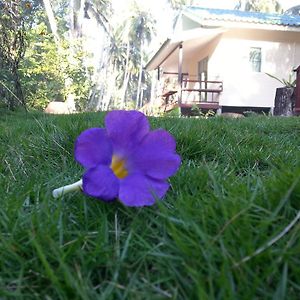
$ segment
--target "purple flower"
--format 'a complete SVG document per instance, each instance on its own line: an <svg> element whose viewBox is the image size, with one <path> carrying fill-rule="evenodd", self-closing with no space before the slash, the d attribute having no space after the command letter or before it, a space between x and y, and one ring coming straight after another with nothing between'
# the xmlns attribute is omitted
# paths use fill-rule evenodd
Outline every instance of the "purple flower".
<svg viewBox="0 0 300 300"><path fill-rule="evenodd" d="M120 110L111 112L106 115L105 122L106 128L91 128L86 130L80 134L75 143L75 158L86 170L82 179L82 186L85 194L98 198L104 201L112 201L118 198L121 202L127 206L146 206L153 205L156 199L162 198L166 193L169 187L167 180L170 176L174 175L178 169L180 164L180 156L176 154L176 143L173 137L166 131L162 129L151 131L147 118L141 112L135 111L124 111Z"/></svg>

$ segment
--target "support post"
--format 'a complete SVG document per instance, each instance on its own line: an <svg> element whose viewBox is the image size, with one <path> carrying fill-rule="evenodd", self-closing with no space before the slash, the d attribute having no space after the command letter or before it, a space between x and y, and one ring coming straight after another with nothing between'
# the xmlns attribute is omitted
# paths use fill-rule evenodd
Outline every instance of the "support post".
<svg viewBox="0 0 300 300"><path fill-rule="evenodd" d="M181 111L182 95L182 71L183 55L183 51L182 44L180 44L179 47L178 68L178 85L179 89L178 92L178 101L179 111L179 115L181 115Z"/></svg>
<svg viewBox="0 0 300 300"><path fill-rule="evenodd" d="M296 97L295 101L294 114L299 116L300 114L300 66L299 66L294 70L296 73L296 84L295 95Z"/></svg>

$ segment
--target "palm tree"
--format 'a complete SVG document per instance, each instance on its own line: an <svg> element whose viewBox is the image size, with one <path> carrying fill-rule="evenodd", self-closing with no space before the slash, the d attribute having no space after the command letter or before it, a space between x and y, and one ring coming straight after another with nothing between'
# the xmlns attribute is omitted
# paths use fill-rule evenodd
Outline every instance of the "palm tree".
<svg viewBox="0 0 300 300"><path fill-rule="evenodd" d="M284 14L291 15L295 15L299 16L300 14L300 5L298 5L293 7L292 7L288 9L288 10L284 12Z"/></svg>
<svg viewBox="0 0 300 300"><path fill-rule="evenodd" d="M96 62L93 75L94 81L92 90L88 101L90 107L104 109L110 101L110 88L106 86L105 82L103 82L103 77L106 77L110 67L108 61L109 49L114 43L113 30L110 24L109 19L112 13L111 4L111 0L69 0L70 8L70 44L74 45L78 44L82 46L82 41L91 33L87 32L84 32L83 22L84 18L96 20L94 21L100 26L95 29L100 37L104 34L104 44L101 48L93 49L92 55L101 58ZM73 56L76 51L76 47L73 47ZM102 53L99 57L98 53Z"/></svg>
<svg viewBox="0 0 300 300"><path fill-rule="evenodd" d="M277 12L281 13L282 12L282 8L280 4L277 0L239 0L237 6L236 4L236 9L247 11L262 12L268 12L272 13L273 12Z"/></svg>
<svg viewBox="0 0 300 300"><path fill-rule="evenodd" d="M109 35L109 45L107 45L107 49L108 53L106 63L103 67L106 68L106 83L103 84L106 86L106 91L103 97L104 99L101 106L103 109L107 109L109 105L118 106L124 109L129 103L127 99L131 99L135 97L136 103L140 102L142 74L142 67L144 54L143 47L145 41L150 41L151 35L151 27L149 21L148 13L141 11L135 2L131 8L130 6L130 16L125 16L124 20L117 24L113 30L108 21Z"/></svg>
<svg viewBox="0 0 300 300"><path fill-rule="evenodd" d="M135 2L131 10L132 14L130 18L125 21L124 30L124 39L126 51L123 82L122 89L121 100L121 104L122 102L124 107L126 103L126 94L128 87L130 87L137 92L135 92L135 103L136 108L140 107L142 103L141 94L141 89L143 73L143 67L145 51L145 45L149 43L154 32L154 20L148 12L141 10ZM135 83L137 79L137 85ZM135 84L129 84L131 82ZM130 82L130 77L132 79Z"/></svg>
<svg viewBox="0 0 300 300"><path fill-rule="evenodd" d="M140 11L134 21L131 25L131 32L134 33L135 31L135 41L137 44L137 50L140 57L139 68L138 83L136 97L136 108L142 107L141 91L142 77L143 73L143 69L145 50L145 45L150 43L152 36L154 32L154 21L151 15L150 16L148 12L144 12Z"/></svg>
<svg viewBox="0 0 300 300"><path fill-rule="evenodd" d="M169 2L172 8L176 10L181 8L186 5L191 5L195 4L193 0L169 0Z"/></svg>
<svg viewBox="0 0 300 300"><path fill-rule="evenodd" d="M107 0L69 0L70 14L70 29L72 34L74 38L82 37L82 24L84 18L94 18L101 27L106 31L109 36L111 32L107 16L110 15L110 9L111 1Z"/></svg>

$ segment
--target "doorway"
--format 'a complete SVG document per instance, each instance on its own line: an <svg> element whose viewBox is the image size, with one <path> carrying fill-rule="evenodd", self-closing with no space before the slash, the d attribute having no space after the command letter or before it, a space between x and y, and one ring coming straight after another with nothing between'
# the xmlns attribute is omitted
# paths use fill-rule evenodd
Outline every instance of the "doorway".
<svg viewBox="0 0 300 300"><path fill-rule="evenodd" d="M198 64L198 74L199 86L200 90L203 89L207 89L208 71L208 57L205 57L205 58L199 61ZM200 102L203 101L207 101L207 92L203 92L199 91L199 94Z"/></svg>

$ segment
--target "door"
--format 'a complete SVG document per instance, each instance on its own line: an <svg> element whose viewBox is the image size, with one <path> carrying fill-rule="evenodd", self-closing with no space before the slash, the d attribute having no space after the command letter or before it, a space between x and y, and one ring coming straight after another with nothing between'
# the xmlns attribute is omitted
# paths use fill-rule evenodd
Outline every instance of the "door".
<svg viewBox="0 0 300 300"><path fill-rule="evenodd" d="M200 85L200 89L207 89L208 71L208 57L205 57L205 58L198 62L198 79L200 82L199 87ZM199 92L200 103L202 101L207 101L207 93L205 92Z"/></svg>

